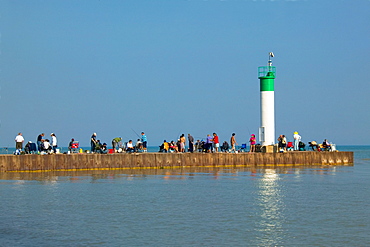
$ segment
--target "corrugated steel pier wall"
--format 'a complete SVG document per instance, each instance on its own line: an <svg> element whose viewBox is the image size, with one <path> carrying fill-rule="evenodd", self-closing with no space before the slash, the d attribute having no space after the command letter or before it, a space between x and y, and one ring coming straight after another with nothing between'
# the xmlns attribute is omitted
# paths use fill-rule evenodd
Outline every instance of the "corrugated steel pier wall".
<svg viewBox="0 0 370 247"><path fill-rule="evenodd" d="M34 154L28 155L0 155L0 172L25 171L41 171L76 170L122 169L137 169L150 168L154 169L188 167L195 167L242 166L286 166L309 165L353 165L353 152L320 152L301 151L297 152L275 153L240 153L236 154L226 153L151 153L129 154L68 154L38 155Z"/></svg>

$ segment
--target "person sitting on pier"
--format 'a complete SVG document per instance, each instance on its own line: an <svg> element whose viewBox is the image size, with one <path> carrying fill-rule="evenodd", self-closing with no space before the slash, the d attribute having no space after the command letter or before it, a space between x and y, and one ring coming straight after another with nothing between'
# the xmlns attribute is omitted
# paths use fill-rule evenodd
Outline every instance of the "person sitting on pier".
<svg viewBox="0 0 370 247"><path fill-rule="evenodd" d="M224 141L221 147L221 152L229 152L229 147L230 149L228 142L226 141Z"/></svg>
<svg viewBox="0 0 370 247"><path fill-rule="evenodd" d="M101 140L99 140L96 145L95 148L95 152L99 154L106 154L107 152L107 144L105 143L101 144L100 141Z"/></svg>
<svg viewBox="0 0 370 247"><path fill-rule="evenodd" d="M36 148L36 143L32 143L32 141L29 141L25 146L25 153L28 154L32 154L36 153L37 149Z"/></svg>
<svg viewBox="0 0 370 247"><path fill-rule="evenodd" d="M96 151L99 153L102 154L106 154L107 152L107 145L108 144L104 143L100 146L100 149Z"/></svg>
<svg viewBox="0 0 370 247"><path fill-rule="evenodd" d="M176 145L174 141L172 140L169 144L169 152L174 153L172 152L177 152L176 147Z"/></svg>
<svg viewBox="0 0 370 247"><path fill-rule="evenodd" d="M134 148L132 140L129 140L129 141L126 146L126 151L127 153L131 153L135 152L135 148Z"/></svg>
<svg viewBox="0 0 370 247"><path fill-rule="evenodd" d="M100 141L101 140L96 140L94 151L95 152L99 153L97 152L101 153L100 152L99 150L100 150L102 145Z"/></svg>
<svg viewBox="0 0 370 247"><path fill-rule="evenodd" d="M137 139L137 141L135 145L135 152L142 152L143 150L143 141L142 143L141 139Z"/></svg>
<svg viewBox="0 0 370 247"><path fill-rule="evenodd" d="M293 151L294 149L294 147L293 142L288 142L287 146L286 147L288 151Z"/></svg>
<svg viewBox="0 0 370 247"><path fill-rule="evenodd" d="M72 148L72 145L74 141L74 138L72 138L68 145L68 149L71 153Z"/></svg>
<svg viewBox="0 0 370 247"><path fill-rule="evenodd" d="M45 139L42 143L42 151L46 153L50 153L52 149L50 142L48 139Z"/></svg>
<svg viewBox="0 0 370 247"><path fill-rule="evenodd" d="M309 146L312 150L313 151L318 150L319 146L316 141L310 141L312 142L308 142Z"/></svg>
<svg viewBox="0 0 370 247"><path fill-rule="evenodd" d="M194 145L194 151L199 152L201 152L198 150L202 149L200 147L201 143L200 140L197 140Z"/></svg>
<svg viewBox="0 0 370 247"><path fill-rule="evenodd" d="M163 152L167 153L169 149L169 145L170 146L168 142L165 140L164 141L160 147L160 148L159 152Z"/></svg>
<svg viewBox="0 0 370 247"><path fill-rule="evenodd" d="M331 147L331 146L327 139L324 139L324 140L321 146L321 149L323 149L323 151L330 151Z"/></svg>
<svg viewBox="0 0 370 247"><path fill-rule="evenodd" d="M299 151L305 151L305 142L304 144L301 140L298 145L299 149Z"/></svg>

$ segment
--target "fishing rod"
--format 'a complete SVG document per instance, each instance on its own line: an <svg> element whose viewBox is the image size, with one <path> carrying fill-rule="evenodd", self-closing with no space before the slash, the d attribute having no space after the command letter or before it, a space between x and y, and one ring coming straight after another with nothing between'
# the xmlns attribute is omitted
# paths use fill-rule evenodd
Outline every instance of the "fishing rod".
<svg viewBox="0 0 370 247"><path fill-rule="evenodd" d="M131 129L140 139L141 137L136 133L138 132L134 132L136 131L132 128Z"/></svg>
<svg viewBox="0 0 370 247"><path fill-rule="evenodd" d="M251 133L248 127L249 126L246 126L248 131L249 135L251 135Z"/></svg>
<svg viewBox="0 0 370 247"><path fill-rule="evenodd" d="M182 131L180 131L175 139L177 140L175 141L179 140L181 132Z"/></svg>

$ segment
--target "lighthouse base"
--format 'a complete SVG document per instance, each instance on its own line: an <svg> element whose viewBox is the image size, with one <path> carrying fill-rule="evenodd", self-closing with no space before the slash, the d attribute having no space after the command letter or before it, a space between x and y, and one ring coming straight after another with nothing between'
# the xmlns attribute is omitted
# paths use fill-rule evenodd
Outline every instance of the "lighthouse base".
<svg viewBox="0 0 370 247"><path fill-rule="evenodd" d="M277 145L265 145L267 146L262 146L261 148L261 152L264 153L276 153L278 152L278 148Z"/></svg>

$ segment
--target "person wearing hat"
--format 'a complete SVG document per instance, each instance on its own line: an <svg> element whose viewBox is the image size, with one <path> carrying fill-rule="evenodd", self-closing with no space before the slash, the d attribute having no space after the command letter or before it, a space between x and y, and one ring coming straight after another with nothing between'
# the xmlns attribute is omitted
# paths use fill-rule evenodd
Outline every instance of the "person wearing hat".
<svg viewBox="0 0 370 247"><path fill-rule="evenodd" d="M301 137L298 133L297 131L293 133L295 134L293 136L294 140L294 151L298 151L299 149L299 142L301 141Z"/></svg>
<svg viewBox="0 0 370 247"><path fill-rule="evenodd" d="M256 146L256 139L254 134L251 134L250 141L249 139L250 145L250 153L253 152L257 151L254 149L256 149L255 144Z"/></svg>

